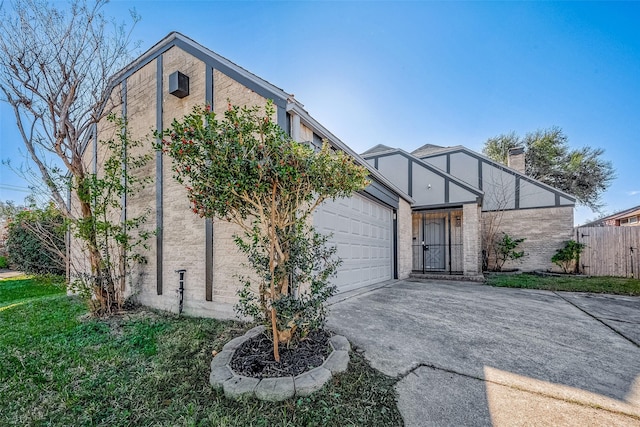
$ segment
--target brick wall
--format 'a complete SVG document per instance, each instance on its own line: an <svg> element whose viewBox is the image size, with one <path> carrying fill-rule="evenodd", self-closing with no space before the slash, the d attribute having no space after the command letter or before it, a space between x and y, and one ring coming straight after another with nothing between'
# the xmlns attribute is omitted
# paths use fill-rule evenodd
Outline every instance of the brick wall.
<svg viewBox="0 0 640 427"><path fill-rule="evenodd" d="M544 270L551 269L557 270L556 266L551 262L551 257L555 254L556 250L564 246L564 242L571 239L573 227L573 207L554 207L552 208L541 208L504 211L497 227L499 238L502 231L514 238L527 238L516 250L524 250L525 256L521 261L507 262L503 268L518 268L524 271L530 271L540 269ZM484 213L484 225L486 228L489 217L488 213Z"/></svg>
<svg viewBox="0 0 640 427"><path fill-rule="evenodd" d="M463 222L463 269L464 275L474 275L481 274L481 211L481 207L475 204L465 204L463 207L463 214L462 218Z"/></svg>
<svg viewBox="0 0 640 427"><path fill-rule="evenodd" d="M412 270L412 212L410 204L408 202L401 198L397 212L398 228L398 240L397 244L398 250L398 278L403 279L408 278Z"/></svg>

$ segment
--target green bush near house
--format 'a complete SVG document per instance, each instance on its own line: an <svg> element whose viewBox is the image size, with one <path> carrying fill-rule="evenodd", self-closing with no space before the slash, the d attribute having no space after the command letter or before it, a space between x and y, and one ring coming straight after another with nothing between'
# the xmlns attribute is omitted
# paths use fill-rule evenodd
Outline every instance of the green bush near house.
<svg viewBox="0 0 640 427"><path fill-rule="evenodd" d="M7 269L9 266L7 260L8 259L4 256L0 256L0 269Z"/></svg>
<svg viewBox="0 0 640 427"><path fill-rule="evenodd" d="M402 419L396 406L395 379L387 377L369 367L362 356L352 353L348 371L335 377L320 391L310 396L278 403L264 402L253 399L238 402L226 399L222 393L212 389L208 377L213 350L220 350L227 341L245 332L246 325L235 322L180 317L142 309L131 310L104 320L88 317L86 305L79 299L65 295L63 287L55 288L55 281L23 276L19 278L0 280L0 421L0 425L17 425L171 426L184 425L239 426L314 426L333 425L402 426Z"/></svg>
<svg viewBox="0 0 640 427"><path fill-rule="evenodd" d="M551 259L552 262L562 268L565 273L568 273L572 268L577 271L579 257L586 245L584 243L580 243L573 240L568 240L563 248L557 250Z"/></svg>

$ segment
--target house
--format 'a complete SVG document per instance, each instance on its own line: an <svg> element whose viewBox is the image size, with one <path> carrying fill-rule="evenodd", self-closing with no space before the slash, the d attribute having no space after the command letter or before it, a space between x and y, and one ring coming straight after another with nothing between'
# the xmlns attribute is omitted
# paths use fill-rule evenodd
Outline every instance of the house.
<svg viewBox="0 0 640 427"><path fill-rule="evenodd" d="M508 167L462 146L448 147L427 144L410 153L383 145L378 145L363 153L363 157L401 190L413 198L412 213L412 270L419 272L438 272L474 274L472 263L488 246L491 239L505 233L514 238L526 239L518 248L527 254L521 263L505 263L505 267L518 267L525 270L548 269L552 267L550 260L554 253L572 236L574 197L524 175L524 151L520 148L510 150ZM487 253L489 264L493 264L496 255Z"/></svg>
<svg viewBox="0 0 640 427"><path fill-rule="evenodd" d="M480 276L482 272L482 229L493 212L501 212L501 229L515 236L527 237L526 247L532 267L549 268L551 255L571 233L574 198L542 184L511 168L505 167L462 147L445 148L427 145L412 153L379 145L360 156L313 118L293 96L179 33L170 34L112 78L112 108L127 118L128 131L135 140L150 140L153 130L166 128L172 120L188 114L194 106L208 104L216 114L223 114L229 103L241 106L264 105L270 98L276 107L273 119L295 140L317 145L325 139L337 150L344 151L369 170L371 185L348 199L326 202L317 209L312 220L319 231L332 234L342 261L335 283L341 291L408 277L414 270ZM130 274L129 289L141 304L171 311L178 311L179 270L184 274L183 311L188 314L223 318L233 316L232 306L237 302L238 276L247 272L245 255L236 248L233 237L241 229L223 220L205 220L193 214L184 188L172 178L171 159L159 152L154 152L155 159L142 171L154 181L132 200L122 200L122 217L135 216L149 208L147 230L156 232L145 255L148 262ZM104 120L97 125L93 137L86 144L83 155L89 169L99 174L105 155L97 141L110 139L118 130ZM83 256L76 244L71 257L80 264ZM144 150L153 150L150 142Z"/></svg>
<svg viewBox="0 0 640 427"><path fill-rule="evenodd" d="M612 214L586 224L582 225L582 227L591 227L614 226L636 226L640 225L640 206L637 206Z"/></svg>
<svg viewBox="0 0 640 427"><path fill-rule="evenodd" d="M410 252L412 199L397 188L379 172L313 118L293 96L179 33L171 33L119 73L113 79L112 108L127 118L127 125L133 139L150 141L146 149L152 152L153 130L167 128L174 118L181 118L190 112L194 106L209 104L214 112L223 115L229 103L241 106L265 105L269 98L276 108L274 120L296 140L317 145L325 138L335 149L344 151L369 170L371 183L367 188L348 199L325 202L315 213L313 220L319 231L333 233L333 241L338 247L338 255L343 259L335 283L341 291L409 276L411 268ZM129 284L141 304L176 312L178 305L176 290L180 284L178 270L184 270L184 313L220 317L233 317L232 307L237 301L238 275L247 273L246 258L236 247L232 236L241 231L238 227L221 220L205 220L193 214L184 187L173 179L170 158L157 151L154 161L147 165L144 173L154 181L132 200L123 200L123 216L135 216L150 207L146 228L150 231L158 230L145 255L147 261ZM95 135L86 145L83 155L89 169L99 173L105 155L97 141L112 138L116 130L111 123L104 121L98 124ZM74 258L78 264L82 255L77 249Z"/></svg>

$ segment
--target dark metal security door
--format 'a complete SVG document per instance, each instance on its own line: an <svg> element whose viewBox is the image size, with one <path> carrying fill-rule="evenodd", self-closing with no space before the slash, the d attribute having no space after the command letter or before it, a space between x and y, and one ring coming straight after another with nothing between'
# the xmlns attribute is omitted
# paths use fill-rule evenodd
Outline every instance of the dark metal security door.
<svg viewBox="0 0 640 427"><path fill-rule="evenodd" d="M412 215L413 241L413 271L424 273L431 272L441 272L458 273L462 271L462 242L461 211L457 210L417 212Z"/></svg>
<svg viewBox="0 0 640 427"><path fill-rule="evenodd" d="M445 270L445 218L427 219L423 217L423 264L425 270Z"/></svg>

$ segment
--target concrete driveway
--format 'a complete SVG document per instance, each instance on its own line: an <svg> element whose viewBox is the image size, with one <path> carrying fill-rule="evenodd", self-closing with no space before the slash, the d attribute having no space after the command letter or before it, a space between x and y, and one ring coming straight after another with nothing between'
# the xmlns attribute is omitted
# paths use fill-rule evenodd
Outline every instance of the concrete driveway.
<svg viewBox="0 0 640 427"><path fill-rule="evenodd" d="M390 376L397 377L398 405L407 426L484 425L507 426L517 425L640 426L640 298L499 288L460 282L420 282L398 281L385 286L335 297L330 308L329 327L348 338L356 348L362 350L373 367Z"/></svg>

